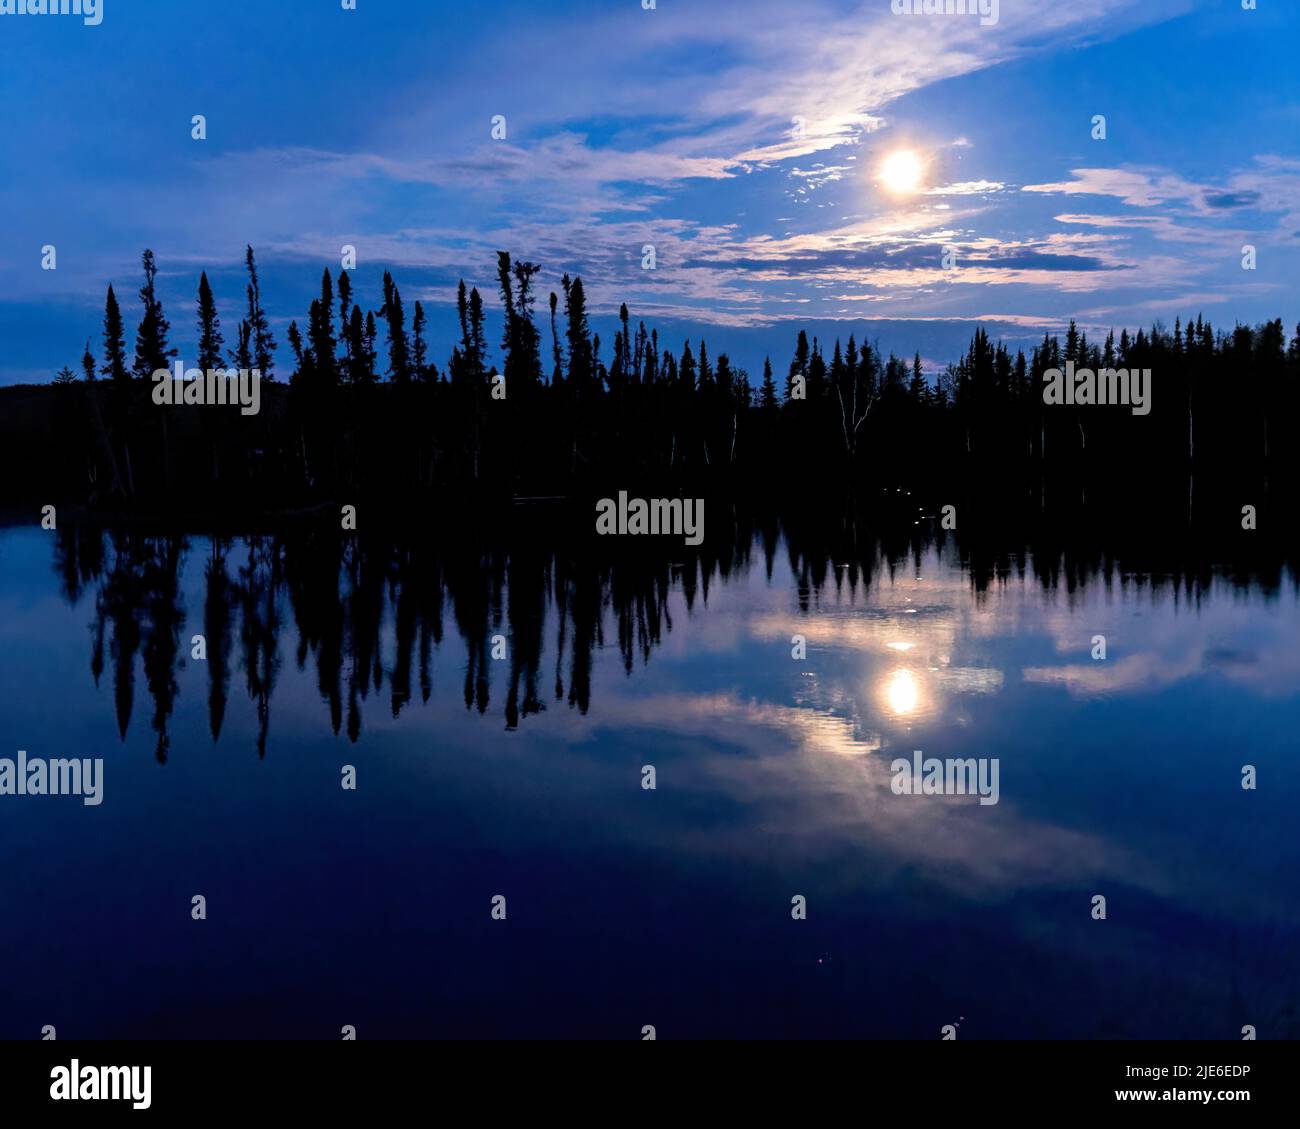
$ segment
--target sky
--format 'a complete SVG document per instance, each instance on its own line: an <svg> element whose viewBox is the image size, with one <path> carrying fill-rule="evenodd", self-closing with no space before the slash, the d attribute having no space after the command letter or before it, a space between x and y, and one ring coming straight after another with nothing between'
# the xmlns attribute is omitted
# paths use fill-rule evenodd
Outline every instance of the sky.
<svg viewBox="0 0 1300 1129"><path fill-rule="evenodd" d="M1203 314L1217 324L1300 319L1300 82L1295 63L1300 7L1292 0L1121 0L1000 0L996 24L972 15L895 14L890 0L655 0L454 2L303 0L105 0L98 27L71 15L0 15L0 384L45 379L99 344L105 287L112 281L130 324L139 316L140 251L152 248L174 343L192 362L197 276L208 271L231 344L243 302L243 247L254 245L284 366L289 319L303 321L325 267L337 274L344 244L356 247L358 301L378 309L382 271L392 270L408 309L419 298L429 314L432 359L442 366L453 344L455 283L462 277L496 307L496 251L541 264L539 314L565 271L583 276L607 361L621 301L675 350L701 335L757 378L766 354L783 373L801 326L827 341L853 333L934 367L957 357L977 323L1014 345L1027 345L1073 318L1091 334ZM914 184L889 174L903 152L916 161ZM41 269L44 246L56 247L56 270ZM192 138L193 115L206 117L206 140ZM1245 244L1256 247L1256 270L1242 269ZM505 116L505 138L492 137L494 116Z"/></svg>

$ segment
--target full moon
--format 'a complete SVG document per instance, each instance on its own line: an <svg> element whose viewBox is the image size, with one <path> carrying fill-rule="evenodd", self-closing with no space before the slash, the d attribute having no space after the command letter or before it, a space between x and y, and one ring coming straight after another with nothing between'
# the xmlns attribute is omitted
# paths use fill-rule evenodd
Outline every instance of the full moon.
<svg viewBox="0 0 1300 1129"><path fill-rule="evenodd" d="M889 191L900 194L915 192L920 186L925 166L918 154L911 150L903 149L894 152L887 156L880 168L880 179Z"/></svg>

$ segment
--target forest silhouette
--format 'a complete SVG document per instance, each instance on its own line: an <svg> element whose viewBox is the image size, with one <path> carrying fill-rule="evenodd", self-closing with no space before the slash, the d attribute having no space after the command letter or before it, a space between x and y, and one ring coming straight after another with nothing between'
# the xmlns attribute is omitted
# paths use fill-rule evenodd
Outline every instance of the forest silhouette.
<svg viewBox="0 0 1300 1129"><path fill-rule="evenodd" d="M1292 439L1300 401L1300 325L1289 340L1281 320L1218 331L1200 317L1092 340L1072 323L1063 340L1047 334L1030 352L1012 352L977 328L966 354L936 374L854 337L827 343L797 332L788 363L751 376L701 339L673 348L622 305L612 343L592 332L583 280L567 276L543 301L536 292L537 265L499 253L495 288L504 324L500 342L487 342L483 293L461 281L456 297L460 334L443 365L435 363L422 302L408 311L392 275L385 271L378 309L362 306L348 273L325 270L303 326L291 322L285 343L274 340L251 246L246 252L246 301L229 343L205 272L199 279L195 311L199 368L257 368L263 375L261 413L247 418L226 407L155 405L150 375L176 358L151 251L146 251L133 353L115 289L108 287L98 356L87 341L79 373L65 366L53 385L0 390L3 475L10 501L76 503L104 513L274 515L347 502L410 517L419 502L488 504L522 498L591 499L625 489L738 498L784 498L788 504L878 506L896 495L1004 513L1105 505L1223 523L1245 505L1282 514L1300 486L1300 448ZM1152 411L1140 417L1125 407L1044 404L1043 373L1067 365L1151 370Z"/></svg>

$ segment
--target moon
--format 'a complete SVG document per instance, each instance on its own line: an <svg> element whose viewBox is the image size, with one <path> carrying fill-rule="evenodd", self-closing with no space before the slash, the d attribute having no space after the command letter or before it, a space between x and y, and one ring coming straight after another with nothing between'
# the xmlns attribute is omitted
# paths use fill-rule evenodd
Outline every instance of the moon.
<svg viewBox="0 0 1300 1129"><path fill-rule="evenodd" d="M913 193L921 187L925 166L921 158L915 151L908 149L901 149L893 152L886 157L879 170L879 179L889 191L900 195Z"/></svg>

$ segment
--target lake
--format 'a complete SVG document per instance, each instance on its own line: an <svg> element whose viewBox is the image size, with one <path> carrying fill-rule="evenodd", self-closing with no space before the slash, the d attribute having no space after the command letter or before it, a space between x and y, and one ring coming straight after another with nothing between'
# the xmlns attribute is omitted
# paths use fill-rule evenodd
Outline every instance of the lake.
<svg viewBox="0 0 1300 1129"><path fill-rule="evenodd" d="M228 537L20 527L0 531L2 758L103 758L101 803L65 795L0 795L0 1037L34 1039L50 1024L61 1038L337 1038L432 1037L657 1038L924 1038L1139 1038L1296 1038L1300 902L1296 738L1300 720L1300 601L1292 568L1144 574L1102 554L1073 561L1030 548L977 560L949 537L859 538L853 555L817 549L775 523L741 528L725 549L597 556L528 539L481 548L316 536ZM998 795L898 794L894 761L922 757L996 763Z"/></svg>

